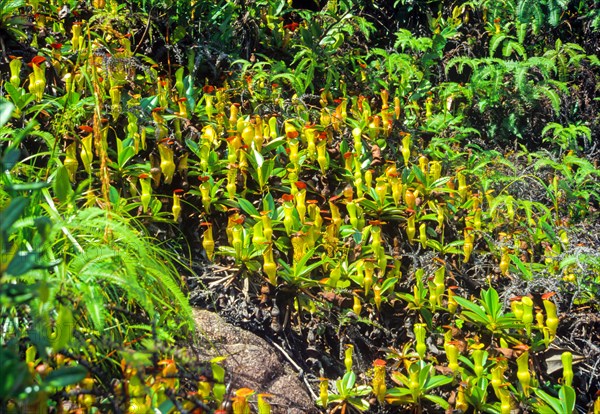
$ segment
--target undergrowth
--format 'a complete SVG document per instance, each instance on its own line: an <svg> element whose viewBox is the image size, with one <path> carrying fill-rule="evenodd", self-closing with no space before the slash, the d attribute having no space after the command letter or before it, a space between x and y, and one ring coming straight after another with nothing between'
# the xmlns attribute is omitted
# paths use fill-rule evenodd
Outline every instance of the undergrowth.
<svg viewBox="0 0 600 414"><path fill-rule="evenodd" d="M234 414L272 409L262 390L241 389L228 394L219 360L196 364L181 345L194 333L186 283L194 289L191 296L236 319L226 295L240 294L246 307L265 317L249 324L260 334L298 345L287 349L313 377L318 408L332 412L440 411L507 413L517 410L546 413L599 412L598 370L582 357L598 356L600 273L597 226L600 193L598 159L598 54L598 14L595 6L573 1L464 1L451 4L423 1L329 1L312 11L284 1L173 3L165 12L160 2L95 1L88 3L0 2L1 65L0 144L2 151L2 367L7 379L0 390L2 409L8 412L78 410L82 412L219 412L231 404ZM226 274L205 288L191 269L217 267Z"/></svg>

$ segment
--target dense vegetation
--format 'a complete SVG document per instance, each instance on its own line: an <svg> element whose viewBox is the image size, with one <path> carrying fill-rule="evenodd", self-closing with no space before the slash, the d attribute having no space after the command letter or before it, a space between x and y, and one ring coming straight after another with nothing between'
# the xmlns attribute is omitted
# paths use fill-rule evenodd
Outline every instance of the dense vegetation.
<svg viewBox="0 0 600 414"><path fill-rule="evenodd" d="M75 1L0 0L0 56L1 250L0 412L216 412L227 407L235 413L270 412L268 398L258 390L226 390L225 375L217 360L200 363L188 356L193 327L189 302L219 311L238 324L281 343L304 369L320 408L336 412L479 412L600 413L600 314L600 148L600 5L576 0L436 1L432 0L226 1L95 0Z"/></svg>

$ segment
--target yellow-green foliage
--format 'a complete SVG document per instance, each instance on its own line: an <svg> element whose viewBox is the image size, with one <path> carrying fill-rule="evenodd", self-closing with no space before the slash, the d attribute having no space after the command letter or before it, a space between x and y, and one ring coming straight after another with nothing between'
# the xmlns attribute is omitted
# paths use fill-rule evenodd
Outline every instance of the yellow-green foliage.
<svg viewBox="0 0 600 414"><path fill-rule="evenodd" d="M188 324L189 308L170 254L136 231L130 221L199 233L204 261L233 265L233 282L260 291L262 286L293 293L292 320L333 314L343 324L384 327L400 315L411 322L395 344L381 344L387 354L372 350L375 371L357 377L352 344L332 372L342 378L322 378L318 402L322 408L368 410L371 404L434 409L477 410L506 413L522 405L545 412L557 411L544 376L531 367L532 356L549 347L560 331L561 301L543 294L552 289L579 289L578 303L596 307L600 270L597 253L578 254L576 225L597 219L599 168L589 155L591 138L600 128L580 106L593 104L587 95L576 105L568 100L574 80L584 77L597 86L599 61L570 29L573 4L550 0L546 8L529 1L508 1L505 8L482 1L425 11L418 33L390 10L395 32L383 32L361 1L329 1L321 11L294 10L289 2L269 0L242 6L235 2L177 2L169 9L182 14L157 18L149 4L133 4L135 13L117 1L94 1L93 8L72 11L87 18L77 21L57 17L58 4L30 2L25 10L36 29L26 33L10 3L0 14L0 31L10 33L8 48L30 36L37 55L11 56L1 79L0 133L6 189L1 195L7 216L30 196L40 205L29 216L2 227L2 283L25 283L48 295L29 315L17 302L1 302L18 326L2 337L3 345L25 334L27 323L39 316L49 327L50 355L36 342L25 359L13 346L14 364L27 363L34 382L47 387L29 397L5 386L0 396L46 404L42 393L56 390L44 375L34 379L35 364L71 368L105 358L128 386L127 412L145 412L155 406L174 411L166 391L180 391L181 363L159 348L142 357L122 356L110 341L128 346L151 339L172 342L178 329ZM88 390L70 401L86 411L98 406L99 373L78 371L57 385ZM185 409L217 407L226 399L223 377L214 384L204 378L191 386L195 397L184 401ZM234 412L249 412L254 393L243 388L232 396ZM570 403L574 398L572 367L565 367L563 385L558 392ZM75 348L56 332L59 324L69 324L80 341ZM18 251L32 267L18 272L10 265ZM541 35L550 26L569 39L550 42ZM270 412L267 394L257 394L259 412ZM37 217L50 218L52 231L39 231ZM190 38L203 23L209 27L200 43ZM593 12L580 4L578 12L593 20ZM17 166L17 147L28 150ZM34 265L30 253L39 252L42 261ZM212 363L213 376L221 376L219 364ZM59 350L68 350L67 362L59 359ZM27 240L37 226L39 240ZM153 45L162 53L147 54Z"/></svg>

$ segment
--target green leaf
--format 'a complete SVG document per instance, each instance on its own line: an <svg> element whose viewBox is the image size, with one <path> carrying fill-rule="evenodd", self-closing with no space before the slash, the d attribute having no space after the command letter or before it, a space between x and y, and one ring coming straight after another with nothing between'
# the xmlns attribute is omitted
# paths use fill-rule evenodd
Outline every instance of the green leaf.
<svg viewBox="0 0 600 414"><path fill-rule="evenodd" d="M398 278L394 277L390 278L386 278L384 282L382 284L380 293L383 294L388 290L391 289L393 290L393 288L397 282L398 280Z"/></svg>
<svg viewBox="0 0 600 414"><path fill-rule="evenodd" d="M580 255L576 255L578 256L568 256L559 262L559 269L562 270L566 267L579 263L581 258Z"/></svg>
<svg viewBox="0 0 600 414"><path fill-rule="evenodd" d="M79 288L83 294L83 297L86 309L95 329L99 331L103 330L105 325L105 304L101 294L98 291L98 285L94 284L83 283L79 284Z"/></svg>
<svg viewBox="0 0 600 414"><path fill-rule="evenodd" d="M239 206L244 212L250 216L255 218L259 218L260 217L260 213L258 211L254 206L254 205L244 198L238 198L238 202Z"/></svg>
<svg viewBox="0 0 600 414"><path fill-rule="evenodd" d="M164 401L158 408L161 414L167 414L171 412L175 407L174 402L169 399L168 399Z"/></svg>
<svg viewBox="0 0 600 414"><path fill-rule="evenodd" d="M254 148L253 147L253 152L256 163L257 169L260 169L262 166L264 162L264 159L261 153Z"/></svg>
<svg viewBox="0 0 600 414"><path fill-rule="evenodd" d="M364 398L352 397L348 399L348 402L354 407L360 411L365 411L369 409L370 407L369 403Z"/></svg>
<svg viewBox="0 0 600 414"><path fill-rule="evenodd" d="M60 166L57 171L56 175L53 182L53 188L55 195L59 200L60 202L64 203L68 201L70 197L73 193L69 179L69 175L67 170L65 166Z"/></svg>
<svg viewBox="0 0 600 414"><path fill-rule="evenodd" d="M158 97L156 96L152 96L141 99L140 104L141 108L146 111L150 112L155 108L158 106Z"/></svg>
<svg viewBox="0 0 600 414"><path fill-rule="evenodd" d="M307 266L303 266L300 271L297 271L297 277L305 277L305 276L310 274L313 270L325 263L325 260L321 260L319 261L311 264Z"/></svg>
<svg viewBox="0 0 600 414"><path fill-rule="evenodd" d="M49 187L50 185L49 183L45 182L34 182L30 183L24 183L14 184L9 187L11 190L18 191L35 191L40 189Z"/></svg>
<svg viewBox="0 0 600 414"><path fill-rule="evenodd" d="M188 148L199 158L201 158L200 148L199 147L198 143L194 141L191 139L186 139L185 142Z"/></svg>
<svg viewBox="0 0 600 414"><path fill-rule="evenodd" d="M496 290L492 288L486 290L482 290L481 295L483 305L486 310L487 314L491 316L495 319L501 314L501 307L498 294Z"/></svg>
<svg viewBox="0 0 600 414"><path fill-rule="evenodd" d="M84 367L80 366L65 366L57 369L49 373L45 379L43 385L43 387L47 389L52 388L63 388L69 385L75 384L83 380L87 375L87 371Z"/></svg>
<svg viewBox="0 0 600 414"><path fill-rule="evenodd" d="M29 199L24 197L17 197L12 199L9 205L4 209L0 213L0 230L5 238L5 234L8 230L23 213L25 209L29 203Z"/></svg>
<svg viewBox="0 0 600 414"><path fill-rule="evenodd" d="M22 88L17 88L9 82L5 82L3 86L6 91L15 105L19 110L23 110L29 103L35 99L34 95L30 93L25 93L25 90Z"/></svg>
<svg viewBox="0 0 600 414"><path fill-rule="evenodd" d="M450 406L448 402L441 397L434 395L433 395L428 394L423 397L437 404L445 410L447 410Z"/></svg>
<svg viewBox="0 0 600 414"><path fill-rule="evenodd" d="M453 379L454 378L441 375L437 375L429 379L426 384L427 390L435 388L451 383Z"/></svg>
<svg viewBox="0 0 600 414"><path fill-rule="evenodd" d="M118 154L118 164L120 168L123 168L128 161L135 155L135 150L133 146L128 146L126 145L121 148Z"/></svg>
<svg viewBox="0 0 600 414"><path fill-rule="evenodd" d="M475 322L479 323L483 325L487 325L490 321L487 317L483 317L479 314L473 312L467 311L463 311L462 314L467 317L467 318L473 322Z"/></svg>
<svg viewBox="0 0 600 414"><path fill-rule="evenodd" d="M10 118L15 107L13 104L7 101L1 101L0 104L0 127L4 126L8 121Z"/></svg>
<svg viewBox="0 0 600 414"><path fill-rule="evenodd" d="M4 170L11 170L17 163L20 157L20 151L15 148L7 148L1 160L1 168ZM14 189L14 185L10 188Z"/></svg>
<svg viewBox="0 0 600 414"><path fill-rule="evenodd" d="M501 32L499 33L494 35L491 39L489 45L489 56L492 57L494 56L495 52L500 45L507 37L506 33Z"/></svg>
<svg viewBox="0 0 600 414"><path fill-rule="evenodd" d="M575 409L576 398L576 394L573 388L567 385L563 385L559 392L559 397L560 401L565 413L571 414Z"/></svg>
<svg viewBox="0 0 600 414"><path fill-rule="evenodd" d="M343 394L347 394L354 386L356 379L356 374L352 371L350 371L345 373L345 374L340 382L341 387L340 392Z"/></svg>
<svg viewBox="0 0 600 414"><path fill-rule="evenodd" d="M34 224L42 240L46 240L49 234L52 227L52 222L50 218L45 216L41 216L34 219Z"/></svg>
<svg viewBox="0 0 600 414"><path fill-rule="evenodd" d="M560 112L561 100L559 94L554 90L549 88L549 87L542 85L541 84L538 88L539 92L547 98L550 102L557 116Z"/></svg>
<svg viewBox="0 0 600 414"><path fill-rule="evenodd" d="M513 254L508 255L511 259L512 263L514 263L522 275L525 280L531 280L533 279L533 275L531 271L526 265L526 264L522 262L518 256Z"/></svg>
<svg viewBox="0 0 600 414"><path fill-rule="evenodd" d="M395 387L393 388L388 390L388 395L394 397L402 397L407 396L411 394L411 391L407 388L399 387Z"/></svg>
<svg viewBox="0 0 600 414"><path fill-rule="evenodd" d="M39 255L36 251L29 252L25 251L20 251L13 257L6 270L6 273L10 275L17 276L23 275L37 267L37 263Z"/></svg>
<svg viewBox="0 0 600 414"><path fill-rule="evenodd" d="M426 243L427 246L437 251L442 252L443 248L442 244L438 241L433 239L428 239Z"/></svg>
<svg viewBox="0 0 600 414"><path fill-rule="evenodd" d="M264 196L263 201L263 207L264 211L268 211L271 219L276 219L277 217L276 208L273 196L272 197L271 193L268 193Z"/></svg>
<svg viewBox="0 0 600 414"><path fill-rule="evenodd" d="M272 151L277 149L281 149L283 152L283 145L285 142L285 138L282 136L268 142L265 146L263 146L262 150L264 153L268 153Z"/></svg>
<svg viewBox="0 0 600 414"><path fill-rule="evenodd" d="M264 163L260 169L260 173L262 178L263 184L267 184L266 183L271 175L275 164L273 159L269 159L268 161Z"/></svg>
<svg viewBox="0 0 600 414"><path fill-rule="evenodd" d="M444 186L446 183L450 181L451 177L442 177L434 181L430 186L430 188L435 188ZM442 191L441 189L440 191Z"/></svg>
<svg viewBox="0 0 600 414"><path fill-rule="evenodd" d="M455 299L459 305L466 309L470 310L470 314L473 314L480 321L484 321L484 323L488 323L487 314L483 308L468 300L459 296L455 296L454 300ZM465 311L462 312L465 313Z"/></svg>
<svg viewBox="0 0 600 414"><path fill-rule="evenodd" d="M425 175L421 169L416 165L414 165L412 169L412 171L419 182L425 184L427 183L427 179Z"/></svg>
<svg viewBox="0 0 600 414"><path fill-rule="evenodd" d="M120 196L118 191L115 187L111 185L109 189L109 199L112 204L115 208L117 208L120 202Z"/></svg>
<svg viewBox="0 0 600 414"><path fill-rule="evenodd" d="M511 57L509 56L514 52L520 56L522 57L520 58L526 59L527 57L525 48L519 43L515 41L509 41L503 49L503 55L507 57Z"/></svg>
<svg viewBox="0 0 600 414"><path fill-rule="evenodd" d="M3 304L7 299L10 304L18 304L25 303L30 301L37 296L39 288L38 284L20 283L4 283L0 285L0 297L3 298Z"/></svg>
<svg viewBox="0 0 600 414"><path fill-rule="evenodd" d="M541 400L547 404L557 414L567 414L563 409L562 404L560 400L548 394L540 389L534 389L535 392ZM568 413L568 414L572 414L572 411Z"/></svg>
<svg viewBox="0 0 600 414"><path fill-rule="evenodd" d="M3 378L0 382L0 400L5 400L16 395L15 394L26 384L28 373L27 365L16 356L3 348L0 351L0 369L3 374Z"/></svg>

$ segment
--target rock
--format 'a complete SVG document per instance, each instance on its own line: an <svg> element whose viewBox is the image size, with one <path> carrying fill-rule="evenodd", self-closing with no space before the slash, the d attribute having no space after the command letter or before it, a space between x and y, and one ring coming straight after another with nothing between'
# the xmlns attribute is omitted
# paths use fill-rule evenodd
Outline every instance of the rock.
<svg viewBox="0 0 600 414"><path fill-rule="evenodd" d="M318 413L313 400L296 373L288 363L282 361L283 356L263 339L251 333L226 322L217 314L206 310L194 309L193 313L196 326L200 333L206 340L201 342L205 345L203 350L208 358L219 356L225 356L224 366L232 383L233 390L245 387L254 390L258 393L268 393L273 395L270 400L273 414L291 414Z"/></svg>

